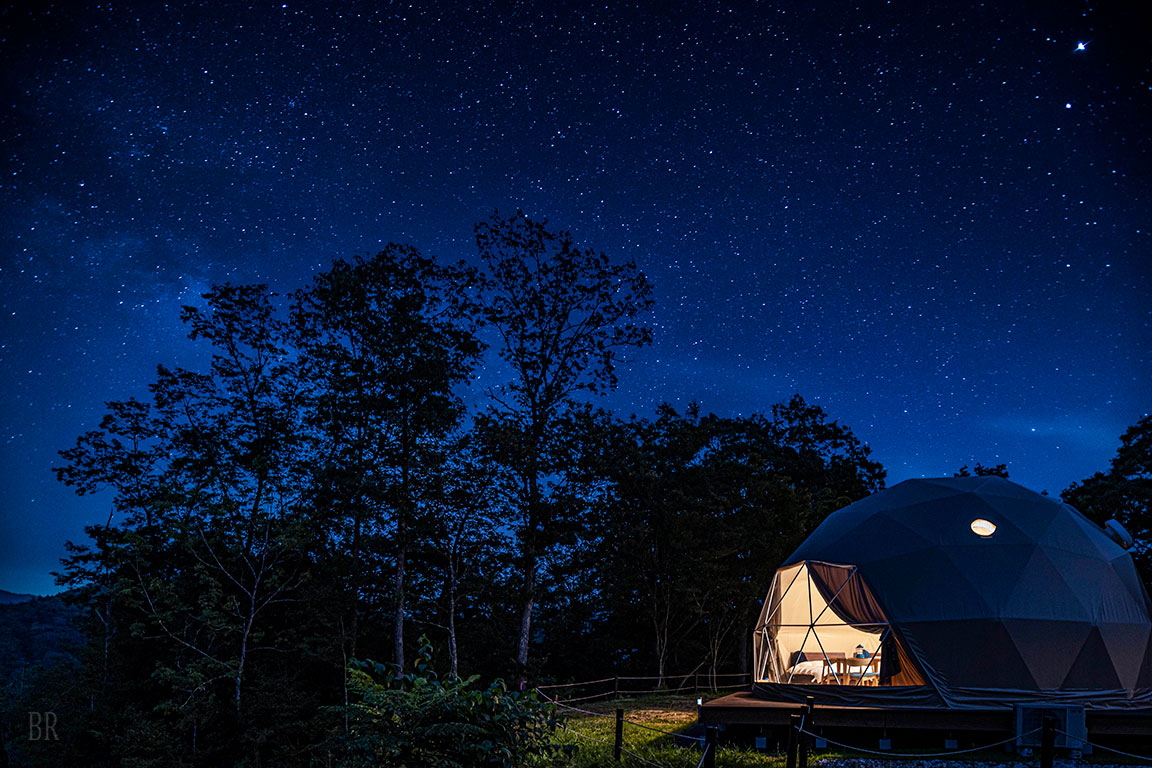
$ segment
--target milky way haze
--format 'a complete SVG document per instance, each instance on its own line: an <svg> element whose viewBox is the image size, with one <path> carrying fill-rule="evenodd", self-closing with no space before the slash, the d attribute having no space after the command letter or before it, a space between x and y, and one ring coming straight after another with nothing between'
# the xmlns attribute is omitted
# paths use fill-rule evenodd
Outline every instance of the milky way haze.
<svg viewBox="0 0 1152 768"><path fill-rule="evenodd" d="M1006 462L1015 481L1052 492L1105 467L1121 432L1149 408L1150 129L1149 30L1139 19L1081 4L939 3L724 6L667 2L644 9L585 4L270 4L18 3L1 11L4 149L0 193L0 376L4 493L0 508L0 588L46 592L63 542L108 515L108 498L78 499L52 479L57 452L98 422L105 400L145 396L157 363L201 366L205 352L184 339L178 310L214 282L267 282L283 293L301 286L335 257L372 252L388 241L407 242L447 259L475 258L471 226L497 209L543 218L615 258L634 258L656 285L655 346L639 354L606 406L647 415L663 400L727 414L758 412L798 391L853 428L896 479L953 473L961 464Z"/></svg>

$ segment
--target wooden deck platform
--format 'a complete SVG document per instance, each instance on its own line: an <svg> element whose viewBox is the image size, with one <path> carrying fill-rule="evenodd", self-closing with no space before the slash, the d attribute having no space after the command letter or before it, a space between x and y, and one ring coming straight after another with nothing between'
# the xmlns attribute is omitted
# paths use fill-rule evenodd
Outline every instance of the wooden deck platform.
<svg viewBox="0 0 1152 768"><path fill-rule="evenodd" d="M894 729L928 729L951 728L962 730L1009 732L1014 728L1014 716L1010 710L991 710L959 711L936 709L881 708L817 705L818 722L825 727ZM798 713L802 707L798 703L771 701L756 697L748 692L740 692L704 703L701 712L701 722L707 725L750 725L787 726L791 715Z"/></svg>
<svg viewBox="0 0 1152 768"><path fill-rule="evenodd" d="M888 731L940 731L1012 735L1015 727L1015 715L1011 709L983 710L952 710L936 708L890 708L817 705L812 720L822 728L835 729L862 729ZM771 701L754 696L749 692L739 692L703 703L700 722L705 725L720 725L727 729L755 726L777 729L787 727L790 716L801 711L801 705L794 702ZM1090 742L1096 736L1121 738L1127 741L1134 738L1152 744L1152 711L1145 710L1133 712L1087 710L1086 723Z"/></svg>

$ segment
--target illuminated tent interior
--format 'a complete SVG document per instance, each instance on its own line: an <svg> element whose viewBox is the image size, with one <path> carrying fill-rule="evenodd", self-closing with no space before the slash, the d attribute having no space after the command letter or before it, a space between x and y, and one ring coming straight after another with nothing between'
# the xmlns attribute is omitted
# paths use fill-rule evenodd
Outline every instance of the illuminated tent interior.
<svg viewBox="0 0 1152 768"><path fill-rule="evenodd" d="M798 700L813 694L820 701L862 705L977 708L1029 701L1054 701L1100 708L1144 708L1152 706L1152 605L1125 546L1070 506L996 476L908 480L833 513L807 538L776 573L754 630L754 693L771 699Z"/></svg>
<svg viewBox="0 0 1152 768"><path fill-rule="evenodd" d="M757 625L756 666L758 679L786 683L821 683L841 685L923 685L923 680L899 644L886 617L854 567L809 561L779 569Z"/></svg>

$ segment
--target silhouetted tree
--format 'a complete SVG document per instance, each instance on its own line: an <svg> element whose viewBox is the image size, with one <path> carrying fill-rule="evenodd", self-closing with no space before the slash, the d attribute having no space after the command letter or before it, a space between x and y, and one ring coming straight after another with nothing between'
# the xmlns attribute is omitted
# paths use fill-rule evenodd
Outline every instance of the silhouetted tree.
<svg viewBox="0 0 1152 768"><path fill-rule="evenodd" d="M639 319L651 306L651 286L635 266L574 245L569 237L519 215L478 224L475 235L486 275L460 264L445 266L406 246L390 245L375 256L338 261L295 296L286 322L264 286L217 286L181 314L191 337L213 351L207 370L160 367L150 401L111 402L101 423L63 454L59 478L82 494L112 492L108 522L88 528L89 542L70 545L60 579L84 608L89 643L75 675L44 677L46 689L73 712L80 736L59 755L109 764L308 764L334 745L373 747L353 733L354 658L378 643L403 666L406 625L443 629L451 677L463 669L490 676L508 667L507 648L514 639L516 674L587 675L602 671L605 657L635 671L718 670L734 661L746 669L747 635L775 568L828 513L884 487L884 470L852 431L797 395L763 415L727 418L661 405L653 419L619 420L589 401L614 387L624 352L652 340ZM1127 433L1111 472L1069 489L1121 519L1147 542L1148 419ZM493 386L470 421L460 394L481 361L483 336L494 339ZM389 723L384 731L407 734L411 723Z"/></svg>
<svg viewBox="0 0 1152 768"><path fill-rule="evenodd" d="M458 426L465 410L455 388L468 380L483 350L475 334L476 317L468 298L479 282L474 271L461 264L445 266L407 246L391 244L370 259L338 260L306 290L297 291L293 320L309 385L310 421L319 431L319 500L334 515L333 545L349 563L347 577L353 605L349 618L350 653L356 655L361 595L387 557L392 565L393 658L403 669L408 555L427 481L426 456Z"/></svg>
<svg viewBox="0 0 1152 768"><path fill-rule="evenodd" d="M124 756L191 753L202 760L221 759L240 745L223 734L249 733L275 727L263 703L249 710L246 694L252 667L266 657L298 650L284 624L308 565L300 544L308 535L298 511L301 494L299 425L295 406L296 380L287 359L284 324L275 317L270 296L262 286L221 286L204 295L205 307L185 307L182 315L191 339L209 342L214 353L208 373L160 367L151 406L133 401L112 404L99 429L80 438L57 473L82 494L109 487L115 492L109 525L89 527L90 545L71 545L60 583L79 588L96 620L112 690L104 702L111 715L137 719L148 737L132 741ZM139 706L148 714L131 714L129 707Z"/></svg>
<svg viewBox="0 0 1152 768"><path fill-rule="evenodd" d="M662 679L676 658L707 665L713 674L734 652L742 667L746 661L746 629L751 627L776 567L828 513L883 487L884 471L850 429L828 419L826 413L797 396L773 408L773 418L701 416L694 404L682 415L668 405L659 407L656 420L634 419L620 426L604 448L613 492L601 510L600 535L590 560L598 575L594 592L604 595L615 624L625 630L616 638L617 648L626 649L638 645L628 632L643 632L650 637L651 663ZM637 616L643 616L648 628L638 626Z"/></svg>
<svg viewBox="0 0 1152 768"><path fill-rule="evenodd" d="M770 459L779 471L789 476L812 496L811 505L819 521L832 511L884 488L886 472L880 463L871 458L871 449L856 437L850 428L828 418L828 414L819 406L808 403L797 393L787 403L773 404L771 424L765 426L773 434L783 453Z"/></svg>
<svg viewBox="0 0 1152 768"><path fill-rule="evenodd" d="M476 243L488 273L484 301L484 318L499 336L498 354L508 369L508 381L489 390L491 403L479 424L488 437L486 441L508 476L503 487L517 537L521 591L516 660L523 675L528 663L533 608L538 595L539 564L549 545L556 501L553 491L565 469L557 460L565 453L557 443L557 424L581 393L605 393L617 385L616 369L624 349L649 344L652 332L636 322L651 306L651 286L632 261L614 265L604 254L576 246L567 233L555 233L520 214L504 219L496 215L476 227Z"/></svg>
<svg viewBox="0 0 1152 768"><path fill-rule="evenodd" d="M970 471L967 465L962 466L958 472L954 473L954 477L987 476L997 476L1009 479L1009 473L1005 464L1003 463L991 466L987 466L977 463Z"/></svg>
<svg viewBox="0 0 1152 768"><path fill-rule="evenodd" d="M493 591L502 578L510 542L499 521L498 500L490 492L493 482L493 467L483 458L472 433L466 433L453 443L434 468L435 482L424 501L428 533L417 546L427 564L425 600L428 604L428 616L425 621L441 627L446 633L450 677L458 678L461 637L458 629L461 607L483 595L489 600L494 600Z"/></svg>
<svg viewBox="0 0 1152 768"><path fill-rule="evenodd" d="M1109 519L1117 519L1136 540L1131 552L1145 582L1152 585L1152 415L1147 415L1126 430L1120 439L1121 443L1106 472L1099 472L1084 480L1073 484L1062 492L1062 499L1101 525Z"/></svg>

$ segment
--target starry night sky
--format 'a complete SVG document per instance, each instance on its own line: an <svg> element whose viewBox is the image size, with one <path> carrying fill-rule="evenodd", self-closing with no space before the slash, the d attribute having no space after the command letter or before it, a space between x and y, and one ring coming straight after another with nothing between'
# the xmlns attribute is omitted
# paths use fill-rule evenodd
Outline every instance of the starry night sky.
<svg viewBox="0 0 1152 768"><path fill-rule="evenodd" d="M57 452L99 421L105 400L146 396L157 363L202 366L207 356L184 338L178 310L214 282L264 282L289 293L337 257L373 252L388 241L408 242L447 259L476 258L471 227L494 211L522 210L617 258L635 258L656 286L655 345L639 354L606 406L647 415L663 400L727 414L758 412L798 391L853 428L889 470L889 481L952 473L963 464L1007 462L1014 480L1054 493L1106 466L1124 429L1149 410L1152 98L1147 24L1112 5L941 2L720 5L700 3L619 4L285 3L15 3L0 11L3 155L0 171L0 474L0 589L46 593L64 541L107 516L108 498L78 499L51 475Z"/></svg>

